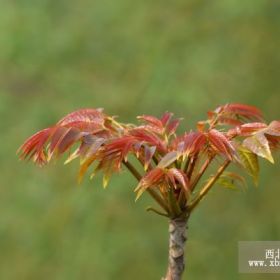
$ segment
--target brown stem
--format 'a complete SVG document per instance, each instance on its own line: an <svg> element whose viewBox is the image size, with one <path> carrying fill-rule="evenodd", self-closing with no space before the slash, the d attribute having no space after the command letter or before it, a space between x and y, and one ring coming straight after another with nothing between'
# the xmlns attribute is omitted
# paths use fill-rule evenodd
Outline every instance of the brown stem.
<svg viewBox="0 0 280 280"><path fill-rule="evenodd" d="M155 200L156 200L159 205L168 213L169 213L169 210L165 202L164 201L156 191L151 188L148 188L147 191L153 198ZM138 181L140 181L142 177L141 175L130 162L126 161L127 162L123 161L123 163L133 175Z"/></svg>
<svg viewBox="0 0 280 280"><path fill-rule="evenodd" d="M219 178L230 163L231 162L230 160L226 160L224 163L218 170L214 177L211 178L201 190L199 194L194 200L188 207L188 211L191 212L199 203L209 191L218 179Z"/></svg>
<svg viewBox="0 0 280 280"><path fill-rule="evenodd" d="M180 192L178 198L178 203L181 208L182 209L183 209L187 200L187 198L186 191L182 188L184 187L181 187Z"/></svg>
<svg viewBox="0 0 280 280"><path fill-rule="evenodd" d="M123 161L123 163L132 174L138 181L140 181L142 177L141 175L131 163L127 161Z"/></svg>
<svg viewBox="0 0 280 280"><path fill-rule="evenodd" d="M169 188L168 193L168 204L170 207L170 216L173 217L178 217L182 212L179 205L177 200L176 200L173 188L171 188L173 187Z"/></svg>
<svg viewBox="0 0 280 280"><path fill-rule="evenodd" d="M188 174L186 174L190 182L191 178L191 177L193 173L198 157L196 154L191 160L190 165L189 163L189 167L187 173Z"/></svg>
<svg viewBox="0 0 280 280"><path fill-rule="evenodd" d="M184 171L184 172L189 180L190 182L191 177L193 172L198 158L196 154L193 158L188 158L185 164ZM182 187L179 194L178 202L179 201L179 206L183 207L187 200L186 194L184 189ZM191 191L191 188L190 189Z"/></svg>
<svg viewBox="0 0 280 280"><path fill-rule="evenodd" d="M207 159L201 167L200 171L199 172L193 181L190 186L190 190L193 190L205 172L212 161L214 157L212 156L208 158Z"/></svg>
<svg viewBox="0 0 280 280"><path fill-rule="evenodd" d="M161 280L181 280L184 271L185 265L185 243L187 239L187 225L188 217L185 216L177 218L169 220L169 248L168 267L166 276Z"/></svg>

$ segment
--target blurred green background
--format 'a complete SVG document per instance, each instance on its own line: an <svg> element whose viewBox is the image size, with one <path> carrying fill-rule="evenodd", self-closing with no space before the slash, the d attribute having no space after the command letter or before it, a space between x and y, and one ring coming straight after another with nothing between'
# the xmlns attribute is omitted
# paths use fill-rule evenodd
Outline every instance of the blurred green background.
<svg viewBox="0 0 280 280"><path fill-rule="evenodd" d="M82 107L104 107L107 113L120 116L121 121L134 121L136 115L145 113L159 115L166 110L175 112L177 116L185 118L180 129L190 129L195 122L205 118L206 111L226 102L239 102L260 106L268 120L280 118L280 69L280 35L280 2L276 0L219 0L213 1L191 0L155 1L57 0L3 0L0 6L0 130L1 136L0 159L1 180L0 197L0 280L29 280L124 279L158 279L165 274L167 258L167 221L143 210L152 203L146 195L135 204L133 189L136 183L129 173L124 172L122 176L115 176L106 191L102 189L99 177L92 181L87 178L79 188L76 181L77 163L64 167L62 161L41 169L32 165L18 162L15 152L24 139L36 131L52 124L68 112ZM279 279L279 275L238 275L237 242L241 240L279 240L280 230L279 199L280 191L279 155L275 166L262 162L260 186L255 189L250 181L248 193L244 193L215 188L192 217L189 227L189 241L187 245L187 269L184 279L250 279Z"/></svg>

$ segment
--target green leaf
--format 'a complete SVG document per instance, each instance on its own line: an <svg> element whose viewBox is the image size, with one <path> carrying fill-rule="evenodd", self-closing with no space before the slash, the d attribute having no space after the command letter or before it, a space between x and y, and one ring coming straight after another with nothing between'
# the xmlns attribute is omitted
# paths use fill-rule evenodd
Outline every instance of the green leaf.
<svg viewBox="0 0 280 280"><path fill-rule="evenodd" d="M237 190L238 189L236 185L228 178L219 178L216 183L217 184L227 189Z"/></svg>
<svg viewBox="0 0 280 280"><path fill-rule="evenodd" d="M240 189L237 187L241 187L244 189L245 186L246 188L246 183L245 179L241 176L235 173L230 172L226 172L220 176L216 183L223 187L229 189L236 190Z"/></svg>
<svg viewBox="0 0 280 280"><path fill-rule="evenodd" d="M239 147L238 149L238 153L242 164L243 166L250 176L252 176L254 181L255 185L258 185L259 171L259 164L257 155L251 151L244 147Z"/></svg>
<svg viewBox="0 0 280 280"><path fill-rule="evenodd" d="M274 163L274 159L273 159L267 138L265 137L263 133L257 133L252 136L248 138L243 141L243 146L245 147L257 155L266 159L272 163Z"/></svg>

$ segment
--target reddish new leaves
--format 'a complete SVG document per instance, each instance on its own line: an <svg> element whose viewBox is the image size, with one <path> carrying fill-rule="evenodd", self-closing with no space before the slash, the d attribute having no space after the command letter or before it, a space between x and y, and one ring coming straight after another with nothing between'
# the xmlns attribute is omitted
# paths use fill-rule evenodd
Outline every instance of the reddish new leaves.
<svg viewBox="0 0 280 280"><path fill-rule="evenodd" d="M280 141L280 121L273 121L268 125L264 123L256 122L241 125L229 130L227 135L231 138L238 137L243 137L245 138L242 144L243 146L251 151L257 155L266 159L273 163L274 161L271 153L271 149L275 149L279 147Z"/></svg>
<svg viewBox="0 0 280 280"><path fill-rule="evenodd" d="M227 104L222 106L221 106L216 109L213 111L208 112L209 120L213 123L234 125L233 126L239 125L245 122L252 121L261 121L263 120L261 111L257 108L255 107L242 104Z"/></svg>
<svg viewBox="0 0 280 280"><path fill-rule="evenodd" d="M47 156L44 147L45 144L50 137L54 128L47 128L40 131L33 135L25 141L21 147L19 148L18 153L20 153L20 158L23 159L30 159L32 158L34 162L38 163L40 165L44 164L47 160Z"/></svg>
<svg viewBox="0 0 280 280"><path fill-rule="evenodd" d="M182 170L175 168L174 167L169 169L167 168L156 167L145 175L141 180L139 184L135 190L137 193L137 195L136 199L138 199L146 189L152 187L156 187L158 186L163 194L164 195L168 190L168 188L172 188L176 189L182 187L184 191L188 193L189 192L188 185L188 179L186 175Z"/></svg>
<svg viewBox="0 0 280 280"><path fill-rule="evenodd" d="M215 151L218 153L223 154L230 160L233 160L234 150L234 148L229 140L224 134L215 129L211 129L208 134L210 145L213 149Z"/></svg>
<svg viewBox="0 0 280 280"><path fill-rule="evenodd" d="M101 137L108 137L112 134L111 128L107 127L105 121L110 119L102 113L101 109L93 110L95 109L83 109L72 113L63 118L55 125L41 131L27 139L23 145L19 148L20 158L23 159L29 158L40 165L47 163L52 158L54 154L59 155L63 153L78 141L82 140L85 135L95 135Z"/></svg>
<svg viewBox="0 0 280 280"><path fill-rule="evenodd" d="M168 112L165 112L162 117L159 119L153 116L145 115L140 116L137 118L146 122L146 124L142 127L144 127L148 130L152 131L160 135L171 135L175 133L180 122L180 119L173 119L172 121L173 114Z"/></svg>
<svg viewBox="0 0 280 280"><path fill-rule="evenodd" d="M92 175L99 171L103 172L103 184L106 186L112 173L119 172L124 164L140 182L136 189L138 198L144 191L148 191L164 210L169 212L165 215L172 216L192 208L216 181L231 162L236 163L250 173L256 182L259 168L257 155L273 162L271 150L279 147L280 141L280 121L273 121L268 125L263 122L262 113L256 107L240 104L227 104L209 112L207 120L198 122L196 131L186 132L180 136L175 135L181 119L173 119L173 113L165 112L160 118L148 115L139 116L140 125L124 124L105 114L102 109L82 109L69 114L52 126L42 130L27 139L19 149L19 155L21 159L32 159L36 164L42 165L63 154L69 152L66 164L79 156L80 162L79 180L83 177L89 167L96 163ZM224 160L216 175L212 176L206 186L207 190L202 189L199 195L195 197L194 189L200 182L203 175L210 165L220 162ZM137 169L131 160L138 160L143 167L141 172ZM190 198L191 192L194 197L193 203ZM222 182L227 182L223 176ZM218 161L212 160L220 157Z"/></svg>

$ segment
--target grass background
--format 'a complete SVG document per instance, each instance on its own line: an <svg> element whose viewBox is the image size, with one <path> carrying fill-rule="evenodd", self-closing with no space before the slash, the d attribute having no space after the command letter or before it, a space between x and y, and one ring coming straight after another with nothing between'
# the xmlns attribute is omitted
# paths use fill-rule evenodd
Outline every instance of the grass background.
<svg viewBox="0 0 280 280"><path fill-rule="evenodd" d="M63 166L61 161L40 170L32 165L20 163L14 153L25 138L36 131L50 125L70 111L85 107L104 107L107 113L120 116L122 121L134 121L136 115L145 113L159 115L166 110L175 112L177 116L185 118L180 129L190 129L195 122L204 118L206 111L226 102L239 102L260 106L268 120L279 119L280 54L279 50L280 4L278 0L216 0L212 1L194 0L155 1L61 0L5 0L1 2L0 17L0 171L0 280L23 280L130 279L158 279L165 274L167 247L167 221L143 210L151 203L147 195L134 204L134 179L125 171L122 176L115 176L107 190L102 189L99 177L93 181L86 179L81 187L77 187L76 178L77 165ZM277 164L273 166L262 161L260 187L254 189L250 181L247 194L215 188L192 217L189 227L189 241L187 245L187 270L184 279L234 279L247 280L279 279L278 275L238 275L237 260L237 241L242 240L279 240L280 228L279 204L280 186L279 159Z"/></svg>

